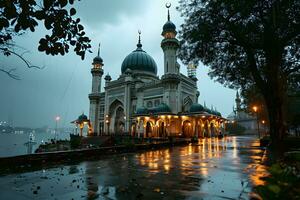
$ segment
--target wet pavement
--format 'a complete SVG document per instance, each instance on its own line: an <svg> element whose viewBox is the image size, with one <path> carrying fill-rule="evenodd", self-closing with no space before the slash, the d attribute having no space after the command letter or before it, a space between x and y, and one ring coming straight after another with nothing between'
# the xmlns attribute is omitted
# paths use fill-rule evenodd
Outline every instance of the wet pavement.
<svg viewBox="0 0 300 200"><path fill-rule="evenodd" d="M115 155L107 156L98 161L93 161L83 162L75 165L58 167L19 174L11 174L0 177L0 199L76 199L189 199L193 200L200 199L248 199L248 194L254 185L264 184L260 177L267 175L266 168L262 163L264 157L264 151L258 147L259 144L257 139L253 137L228 137L221 139L214 138L200 140L198 144L176 147L165 149Z"/></svg>

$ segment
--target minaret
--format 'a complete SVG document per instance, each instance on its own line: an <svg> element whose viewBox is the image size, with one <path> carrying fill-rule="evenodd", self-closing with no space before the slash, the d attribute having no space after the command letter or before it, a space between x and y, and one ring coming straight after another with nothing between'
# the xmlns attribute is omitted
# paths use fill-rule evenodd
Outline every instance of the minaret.
<svg viewBox="0 0 300 200"><path fill-rule="evenodd" d="M236 117L239 118L240 118L241 105L241 101L240 96L238 90L236 93L236 100L235 98L236 106Z"/></svg>
<svg viewBox="0 0 300 200"><path fill-rule="evenodd" d="M98 135L99 131L99 113L100 109L99 105L101 88L101 83L103 72L103 60L100 56L100 43L98 49L98 54L93 60L91 72L92 76L92 90L90 94L89 95L90 103L89 118L91 123L92 129L92 134L94 135Z"/></svg>
<svg viewBox="0 0 300 200"><path fill-rule="evenodd" d="M235 98L236 106L236 110L239 111L241 110L241 101L240 96L238 90L236 93L236 100Z"/></svg>
<svg viewBox="0 0 300 200"><path fill-rule="evenodd" d="M177 113L181 111L178 88L180 81L180 67L177 61L177 52L180 46L179 42L176 38L176 27L170 20L170 13L169 9L171 6L171 4L167 2L166 6L168 10L167 21L163 27L162 35L164 38L161 43L161 46L164 53L164 74L162 77L162 82L164 85L164 97L163 101L168 105L173 113Z"/></svg>
<svg viewBox="0 0 300 200"><path fill-rule="evenodd" d="M161 46L164 52L164 74L172 73L175 74L179 74L179 65L177 62L177 51L179 47L179 42L176 38L177 33L176 31L176 27L170 20L170 13L169 9L171 6L171 4L167 2L166 6L168 10L168 14L167 21L164 25L162 35L164 38L161 43Z"/></svg>

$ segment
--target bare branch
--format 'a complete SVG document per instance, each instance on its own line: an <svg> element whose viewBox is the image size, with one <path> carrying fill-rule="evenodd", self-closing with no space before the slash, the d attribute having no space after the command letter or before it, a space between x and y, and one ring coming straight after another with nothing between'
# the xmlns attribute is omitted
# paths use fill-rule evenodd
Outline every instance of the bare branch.
<svg viewBox="0 0 300 200"><path fill-rule="evenodd" d="M21 80L19 76L13 73L14 72L16 71L16 68L11 69L9 70L1 69L0 67L0 71L5 73L10 77L13 79L17 80Z"/></svg>
<svg viewBox="0 0 300 200"><path fill-rule="evenodd" d="M28 68L34 68L41 69L45 68L45 66L41 67L33 65L31 65L31 63L25 59L24 59L22 55L25 53L26 53L26 51L22 54L21 55L17 53L6 48L1 48L0 46L0 50L4 51L2 52L7 52L12 54L20 58L25 64Z"/></svg>

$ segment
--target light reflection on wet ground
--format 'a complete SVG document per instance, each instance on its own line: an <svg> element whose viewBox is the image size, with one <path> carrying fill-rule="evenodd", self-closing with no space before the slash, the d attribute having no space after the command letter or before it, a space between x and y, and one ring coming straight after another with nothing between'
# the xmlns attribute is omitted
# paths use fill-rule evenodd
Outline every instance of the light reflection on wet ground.
<svg viewBox="0 0 300 200"><path fill-rule="evenodd" d="M224 139L213 138L201 140L198 144L144 152L117 155L113 155L98 161L90 161L71 166L66 166L33 172L10 175L0 177L0 199L120 199L238 199L248 199L247 193L253 185L264 184L259 178L266 175L265 166L260 164L264 150L258 149L258 142L253 137L228 137Z"/></svg>

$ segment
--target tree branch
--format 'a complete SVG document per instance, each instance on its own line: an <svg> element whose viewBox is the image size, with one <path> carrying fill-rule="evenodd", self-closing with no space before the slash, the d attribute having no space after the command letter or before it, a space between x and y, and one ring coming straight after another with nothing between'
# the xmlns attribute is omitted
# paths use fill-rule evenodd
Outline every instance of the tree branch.
<svg viewBox="0 0 300 200"><path fill-rule="evenodd" d="M5 73L11 78L17 80L21 80L19 76L15 74L12 73L17 70L15 69L17 68L14 68L9 70L1 69L0 67L0 71Z"/></svg>
<svg viewBox="0 0 300 200"><path fill-rule="evenodd" d="M0 50L3 50L1 51L6 52L14 55L20 58L25 64L28 68L34 68L41 69L45 68L44 66L42 67L37 66L33 65L29 64L31 63L25 59L24 59L22 55L23 55L28 52L29 51L27 51L22 54L21 55L17 53L6 48L1 48L0 46Z"/></svg>

